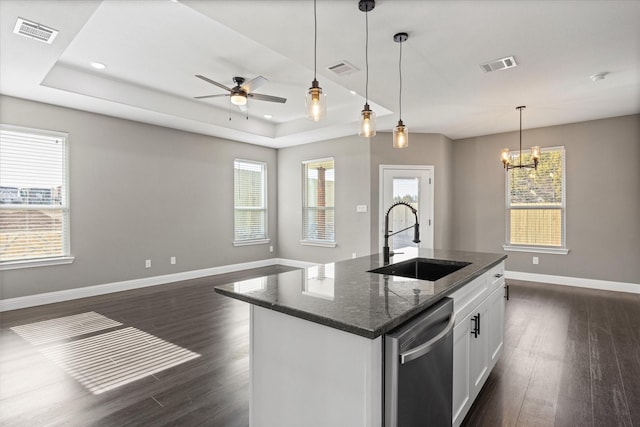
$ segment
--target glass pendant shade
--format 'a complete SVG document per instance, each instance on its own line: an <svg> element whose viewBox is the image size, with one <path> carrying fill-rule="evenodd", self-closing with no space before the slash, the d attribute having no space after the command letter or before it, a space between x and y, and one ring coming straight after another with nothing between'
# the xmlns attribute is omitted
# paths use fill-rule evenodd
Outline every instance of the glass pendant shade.
<svg viewBox="0 0 640 427"><path fill-rule="evenodd" d="M408 131L407 127L403 124L402 120L399 120L398 123L394 129L393 134L393 148L404 148L408 147Z"/></svg>
<svg viewBox="0 0 640 427"><path fill-rule="evenodd" d="M531 149L532 160L534 161L538 161L540 158L540 146L532 146Z"/></svg>
<svg viewBox="0 0 640 427"><path fill-rule="evenodd" d="M322 120L326 115L326 102L325 97L322 91L318 84L318 81L314 79L312 83L312 87L308 91L305 101L306 101L306 117L311 120L316 122Z"/></svg>
<svg viewBox="0 0 640 427"><path fill-rule="evenodd" d="M503 148L501 152L501 161L502 161L505 168L509 165L510 161L510 150L507 148Z"/></svg>
<svg viewBox="0 0 640 427"><path fill-rule="evenodd" d="M369 105L365 104L364 108L361 112L360 124L359 131L359 136L366 137L372 137L376 135L376 130L375 119L376 115L374 111L370 110Z"/></svg>

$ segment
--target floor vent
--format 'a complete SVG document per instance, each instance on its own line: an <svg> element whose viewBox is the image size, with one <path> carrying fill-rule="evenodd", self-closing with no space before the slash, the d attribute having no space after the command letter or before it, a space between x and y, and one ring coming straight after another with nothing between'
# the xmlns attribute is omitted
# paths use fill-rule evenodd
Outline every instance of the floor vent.
<svg viewBox="0 0 640 427"><path fill-rule="evenodd" d="M504 69L513 68L517 66L516 59L512 56L502 58L490 61L486 63L480 64L481 68L485 73Z"/></svg>
<svg viewBox="0 0 640 427"><path fill-rule="evenodd" d="M345 60L343 60L333 65L326 68L331 71L340 76L345 76L360 70L357 67Z"/></svg>
<svg viewBox="0 0 640 427"><path fill-rule="evenodd" d="M53 42L59 31L28 20L22 18L18 18L13 32L17 34L50 44Z"/></svg>

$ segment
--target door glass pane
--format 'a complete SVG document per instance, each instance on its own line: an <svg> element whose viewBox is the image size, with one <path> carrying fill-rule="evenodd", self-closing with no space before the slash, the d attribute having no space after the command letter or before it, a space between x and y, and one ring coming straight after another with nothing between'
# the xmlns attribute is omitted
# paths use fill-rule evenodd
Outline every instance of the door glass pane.
<svg viewBox="0 0 640 427"><path fill-rule="evenodd" d="M392 210L389 216L389 226L392 231L400 230L411 226L411 228L391 237L389 244L390 248L393 250L405 247L414 247L417 245L413 242L414 234L414 230L412 226L415 222L415 217L409 208L397 207ZM401 177L403 178L393 177L393 203L402 201L408 203L417 210L419 207L419 177Z"/></svg>

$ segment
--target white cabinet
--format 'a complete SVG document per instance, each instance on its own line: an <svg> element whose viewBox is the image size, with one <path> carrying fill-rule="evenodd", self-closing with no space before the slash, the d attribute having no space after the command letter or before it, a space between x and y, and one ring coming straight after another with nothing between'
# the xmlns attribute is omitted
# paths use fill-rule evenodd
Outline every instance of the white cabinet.
<svg viewBox="0 0 640 427"><path fill-rule="evenodd" d="M452 411L454 427L460 425L491 371L500 355L503 347L504 295L504 280L503 275L505 263L501 263L453 294L456 324L454 328L453 369L453 404Z"/></svg>

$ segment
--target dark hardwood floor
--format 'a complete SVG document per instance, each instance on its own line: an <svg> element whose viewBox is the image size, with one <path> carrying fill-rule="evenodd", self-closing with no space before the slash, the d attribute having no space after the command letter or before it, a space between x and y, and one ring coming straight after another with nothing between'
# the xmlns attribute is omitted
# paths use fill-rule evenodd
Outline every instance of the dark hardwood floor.
<svg viewBox="0 0 640 427"><path fill-rule="evenodd" d="M506 303L504 352L464 421L464 426L640 426L640 294L609 292L510 280L510 300Z"/></svg>
<svg viewBox="0 0 640 427"><path fill-rule="evenodd" d="M284 266L273 266L26 309L0 313L0 426L248 426L248 304L215 294L213 286L292 269ZM465 421L465 426L640 426L640 295L607 292L523 282L510 281L510 298L506 306L504 352ZM45 355L42 350L53 345L65 345L89 337L96 337L131 326L201 356L113 389L95 395L76 379ZM32 344L15 332L17 326L93 311L122 324L79 336L59 339L45 344Z"/></svg>

